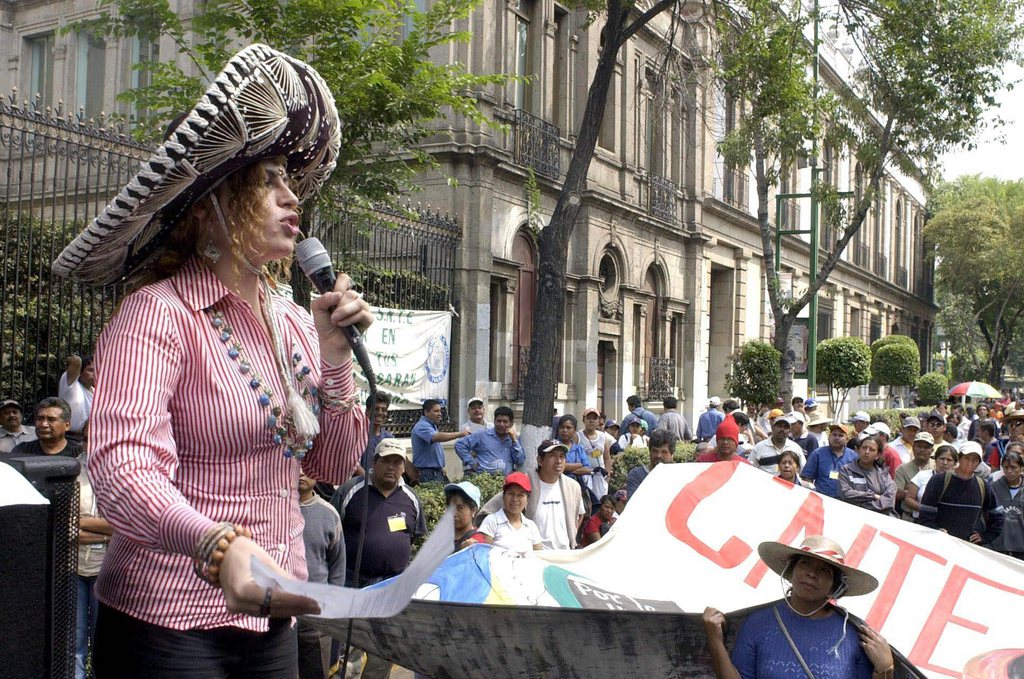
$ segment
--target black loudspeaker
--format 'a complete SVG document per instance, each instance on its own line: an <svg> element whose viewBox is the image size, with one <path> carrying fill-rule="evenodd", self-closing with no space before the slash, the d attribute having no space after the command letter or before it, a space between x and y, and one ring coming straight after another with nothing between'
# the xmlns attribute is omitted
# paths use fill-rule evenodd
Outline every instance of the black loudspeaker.
<svg viewBox="0 0 1024 679"><path fill-rule="evenodd" d="M79 463L76 459L59 456L7 458L7 462L29 480L38 491L49 500L50 505L16 505L0 507L0 631L0 674L7 679L74 679L77 589L77 539L79 520L79 491L77 481Z"/></svg>

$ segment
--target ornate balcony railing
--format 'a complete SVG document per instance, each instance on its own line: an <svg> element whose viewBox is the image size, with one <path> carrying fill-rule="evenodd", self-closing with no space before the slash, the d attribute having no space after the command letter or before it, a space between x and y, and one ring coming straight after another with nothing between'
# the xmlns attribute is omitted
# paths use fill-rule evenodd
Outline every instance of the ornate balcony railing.
<svg viewBox="0 0 1024 679"><path fill-rule="evenodd" d="M677 185L669 179L656 174L649 174L649 211L652 216L665 221L674 223L677 219L676 206Z"/></svg>
<svg viewBox="0 0 1024 679"><path fill-rule="evenodd" d="M514 133L515 161L522 165L533 168L536 174L556 180L560 175L560 131L558 127L521 109L515 109L515 129Z"/></svg>
<svg viewBox="0 0 1024 679"><path fill-rule="evenodd" d="M896 284L902 288L906 289L908 285L908 272L906 267L902 266L897 266L897 277Z"/></svg>
<svg viewBox="0 0 1024 679"><path fill-rule="evenodd" d="M874 273L878 276L888 280L888 263L886 255L876 252L874 260Z"/></svg>
<svg viewBox="0 0 1024 679"><path fill-rule="evenodd" d="M794 199L788 199L783 201L780 217L780 228L790 230L799 228L801 215L800 206L798 202Z"/></svg>
<svg viewBox="0 0 1024 679"><path fill-rule="evenodd" d="M676 376L676 362L673 358L659 357L649 357L648 368L646 379L646 383L643 396L648 400L661 400L669 396L675 396Z"/></svg>
<svg viewBox="0 0 1024 679"><path fill-rule="evenodd" d="M518 401L524 399L526 378L529 362L530 346L513 345L513 349L515 360L511 377L511 381L505 384L503 390L503 397L508 400Z"/></svg>
<svg viewBox="0 0 1024 679"><path fill-rule="evenodd" d="M865 243L854 243L854 264L861 267L868 268L870 265L870 255L868 245Z"/></svg>
<svg viewBox="0 0 1024 679"><path fill-rule="evenodd" d="M728 170L724 170L723 185L723 193L722 197L723 201L743 210L748 209L748 182L746 172L738 169Z"/></svg>

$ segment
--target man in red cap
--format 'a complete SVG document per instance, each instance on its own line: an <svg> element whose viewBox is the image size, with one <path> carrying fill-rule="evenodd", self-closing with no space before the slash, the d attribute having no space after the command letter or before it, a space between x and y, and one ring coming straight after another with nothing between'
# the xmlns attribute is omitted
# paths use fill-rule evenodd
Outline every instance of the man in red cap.
<svg viewBox="0 0 1024 679"><path fill-rule="evenodd" d="M713 462L735 460L746 461L736 453L739 440L739 428L732 416L727 416L718 427L715 435L716 445L715 449L706 451L696 458L696 462Z"/></svg>

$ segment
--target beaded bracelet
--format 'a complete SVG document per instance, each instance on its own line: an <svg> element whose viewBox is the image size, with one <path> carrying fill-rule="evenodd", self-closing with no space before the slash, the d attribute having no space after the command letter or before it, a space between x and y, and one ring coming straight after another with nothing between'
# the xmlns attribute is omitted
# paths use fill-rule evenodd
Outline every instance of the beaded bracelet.
<svg viewBox="0 0 1024 679"><path fill-rule="evenodd" d="M198 577L216 587L220 586L219 577L220 565L230 544L240 535L251 539L251 530L228 522L222 522L206 533L200 541L193 555L193 570Z"/></svg>
<svg viewBox="0 0 1024 679"><path fill-rule="evenodd" d="M321 390L319 395L320 399L321 407L326 410L333 410L341 412L347 412L351 410L355 402L354 394L346 397L342 396L340 393Z"/></svg>

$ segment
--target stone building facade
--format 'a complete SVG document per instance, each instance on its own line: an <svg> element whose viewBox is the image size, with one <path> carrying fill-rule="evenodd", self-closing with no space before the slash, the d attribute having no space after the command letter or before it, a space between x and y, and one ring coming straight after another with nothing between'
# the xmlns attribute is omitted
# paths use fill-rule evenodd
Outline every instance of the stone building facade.
<svg viewBox="0 0 1024 679"><path fill-rule="evenodd" d="M638 392L659 405L665 395L676 395L691 423L712 395L722 396L732 354L745 340L770 338L772 329L766 295L763 260L752 177L725 170L715 145L741 110L709 86L695 65L704 35L697 23L681 23L684 48L673 58L673 78L663 77L665 21L637 33L620 52L598 146L568 253L567 299L556 403L559 412L577 412L594 404L616 418L624 414L626 396ZM599 25L586 27L586 13L550 0L487 0L464 22L472 40L445 48L436 58L460 62L476 73L507 72L531 78L480 93L481 105L498 125L481 127L456 115L440 123L443 132L425 145L440 163L440 171L422 178L422 201L451 213L464 226L456 273L457 312L452 349L452 407L462 414L470 396L484 397L490 409L504 402L520 406L536 290L537 230L551 214L575 140L600 49ZM894 332L912 335L927 358L935 309L931 301L931 267L922 246L925 195L919 181L894 171L884 177L881 198L819 297L818 338L852 334L869 341ZM171 44L105 44L84 33L60 33L60 27L93 11L91 0L16 2L1 4L0 41L9 63L0 87L42 92L44 102L65 101L65 108L131 112L113 96L146 76L130 65L175 54ZM809 249L806 237L785 237L781 265L795 289L807 284ZM824 178L841 190L856 190L861 173L852 157L824 148ZM790 202L782 212L783 225L809 227L809 205ZM842 53L825 41L826 78L841 80ZM805 191L810 183L810 168L795 168L782 190ZM874 403L870 388L854 395L854 406ZM836 239L822 230L824 252ZM798 394L808 386L797 380Z"/></svg>

